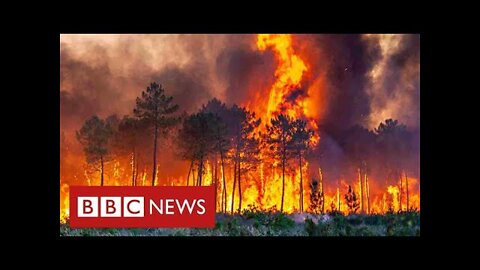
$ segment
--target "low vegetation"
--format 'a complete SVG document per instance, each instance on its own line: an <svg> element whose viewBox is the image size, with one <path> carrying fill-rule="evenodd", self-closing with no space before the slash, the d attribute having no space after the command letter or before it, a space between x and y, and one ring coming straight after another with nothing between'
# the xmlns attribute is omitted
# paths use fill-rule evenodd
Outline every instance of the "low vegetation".
<svg viewBox="0 0 480 270"><path fill-rule="evenodd" d="M156 228L104 229L95 229L91 228L81 229L71 229L68 219L60 224L60 236L67 236L322 236L339 236L343 237L358 236L420 236L420 214L416 212L409 212L389 213L382 215L353 215L345 216L340 213L336 213L321 215L295 213L290 215L279 212L276 208L260 211L257 207L251 206L240 214L233 215L217 214L215 227L206 229L194 228Z"/></svg>

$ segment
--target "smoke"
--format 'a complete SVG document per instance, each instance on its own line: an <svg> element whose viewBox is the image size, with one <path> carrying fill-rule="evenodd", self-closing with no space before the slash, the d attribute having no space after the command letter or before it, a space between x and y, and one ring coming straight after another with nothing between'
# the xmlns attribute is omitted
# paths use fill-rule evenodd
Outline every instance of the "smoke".
<svg viewBox="0 0 480 270"><path fill-rule="evenodd" d="M272 52L265 53L261 53L247 44L246 45L227 48L219 54L216 60L216 70L219 77L224 82L225 90L225 98L223 99L228 105L248 103L256 99L257 95L261 94L265 94L264 91L270 88L274 81L275 64L274 60L274 56ZM247 36L249 44L255 43L255 36Z"/></svg>
<svg viewBox="0 0 480 270"><path fill-rule="evenodd" d="M61 35L60 90L61 129L68 131L78 130L83 122L94 113L102 117L112 114L131 114L135 104L135 99L154 80L165 87L167 95L173 96L181 111L194 112L210 99L216 97L229 105L236 104L253 107L255 102L266 95L275 80L276 61L272 50L259 51L256 47L256 35ZM324 157L320 165L332 168L331 172L325 171L326 178L339 179L348 164L341 138L352 126L359 125L371 130L387 118L397 119L413 132L414 151L419 152L420 35L329 35L293 35L294 49L308 65L308 70L302 80L301 88L291 92L286 101L295 103L302 97L308 105L308 116L317 120L321 130L321 153Z"/></svg>
<svg viewBox="0 0 480 270"><path fill-rule="evenodd" d="M419 128L420 74L420 39L419 35L367 35L363 37L368 46L369 50L376 51L381 55L373 62L367 75L369 80L366 89L370 99L370 104L371 112L368 125L372 127L376 126L382 119L391 118L397 119L411 128Z"/></svg>
<svg viewBox="0 0 480 270"><path fill-rule="evenodd" d="M321 108L316 108L317 112L314 118L320 119L320 125L330 125L338 127L349 127L359 123L363 123L368 116L370 110L369 99L367 94L364 89L366 82L365 74L371 61L367 53L367 47L361 35L339 35L330 34L326 35L298 35L296 39L296 47L300 50L302 58L308 59L309 67L309 71L305 80L304 87L309 88L308 94L314 99L313 103L313 107L321 106Z"/></svg>
<svg viewBox="0 0 480 270"><path fill-rule="evenodd" d="M217 56L227 48L235 46L239 47L246 44L244 36L214 35L62 35L61 39L60 64L60 85L61 129L78 129L84 120L94 113L104 117L110 114L117 114L121 115L131 113L135 104L135 99L151 82L156 80L166 88L166 94L174 96L174 101L180 105L182 110L191 112L197 109L210 98L217 97L222 99L226 97L222 78L217 77Z"/></svg>
<svg viewBox="0 0 480 270"><path fill-rule="evenodd" d="M406 159L410 162L406 166L414 177L419 177L419 84L420 52L419 35L333 35L296 35L295 44L303 58L308 58L309 70L303 86L309 90L308 94L316 106L317 114L315 118L319 120L320 144L313 156L311 163L310 175L318 177L317 167L329 168L323 172L326 182L334 182L338 179L356 179L356 164L348 147L360 138L348 135L356 130L355 126L360 126L371 131L388 118L398 119L401 124L406 124L409 132L403 140L412 146L410 154ZM373 154L369 159L372 176L378 179L384 179L387 170L380 165L382 156ZM295 98L300 94L294 91Z"/></svg>
<svg viewBox="0 0 480 270"><path fill-rule="evenodd" d="M125 102L123 94L119 86L125 83L130 83L126 80L113 75L110 68L105 61L93 64L71 57L70 49L66 48L61 51L60 76L60 94L61 126L64 128L77 128L79 123L83 121L94 112L101 115L114 112L123 112L122 108ZM106 52L104 48L100 47L93 47L91 53L100 57L105 56ZM115 102L110 101L115 100Z"/></svg>
<svg viewBox="0 0 480 270"><path fill-rule="evenodd" d="M122 114L131 113L136 96L153 80L158 80L184 109L190 112L197 109L210 98L216 97L230 104L246 104L267 89L274 82L275 59L270 49L260 53L255 47L255 35L61 35L61 104L62 128L76 127L93 112L103 115L115 113ZM287 99L293 103L300 96L308 95L316 101L317 119L322 118L322 124L348 127L359 124L372 129L388 117L396 119L413 129L419 126L419 35L323 35L295 35L294 42L302 58L308 58L310 69L302 84L302 89L292 92ZM322 90L317 86L312 88L319 79L323 79Z"/></svg>

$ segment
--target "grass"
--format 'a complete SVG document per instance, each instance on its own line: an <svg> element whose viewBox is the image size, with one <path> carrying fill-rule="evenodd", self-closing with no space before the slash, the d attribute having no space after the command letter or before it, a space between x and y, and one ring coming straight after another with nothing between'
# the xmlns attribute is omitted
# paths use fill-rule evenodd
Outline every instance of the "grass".
<svg viewBox="0 0 480 270"><path fill-rule="evenodd" d="M281 213L274 208L265 210L261 210L252 206L240 214L231 215L225 214L216 214L216 227L203 229L197 228L150 228L142 229L138 228L124 229L95 229L91 228L75 229L70 229L68 219L60 225L60 236L67 236L335 236L342 236L346 237L355 236L420 236L420 214L416 212L388 213L384 215L353 215L345 216L337 213L332 215L294 214L289 215Z"/></svg>

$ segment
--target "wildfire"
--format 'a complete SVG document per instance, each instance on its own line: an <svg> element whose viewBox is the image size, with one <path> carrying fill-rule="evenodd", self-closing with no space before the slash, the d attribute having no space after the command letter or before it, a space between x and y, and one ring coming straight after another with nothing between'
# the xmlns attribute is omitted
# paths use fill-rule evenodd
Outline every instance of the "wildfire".
<svg viewBox="0 0 480 270"><path fill-rule="evenodd" d="M260 51L272 50L276 59L275 80L268 89L251 89L256 95L250 100L241 105L254 112L263 120L257 131L265 131L265 126L271 119L280 114L285 114L292 118L305 120L309 128L315 130L314 137L310 140L314 146L319 143L318 126L324 101L320 101L326 82L323 74L305 83L311 68L308 57L296 50L293 43L293 36L289 34L258 34L255 46ZM351 213L344 197L350 185L359 201L363 194L363 207L370 213L384 213L390 210L396 211L410 209L420 209L419 179L409 177L380 186L384 179L374 179L368 174L368 179L363 177L348 179L321 179L324 205L324 212L339 211L345 214ZM254 204L264 210L276 206L279 210L282 193L282 172L277 161L267 157L262 153L262 160L256 169L241 175L242 210ZM309 163L306 159L302 164L293 166L285 175L285 188L284 211L288 213L300 211L300 172L302 175L303 187L303 208L306 212L310 207L311 180L322 178L322 175L309 175ZM226 160L225 169L221 167L219 160L206 160L203 172L202 185L217 185L217 212L222 211L225 200L229 213L232 203L232 196L234 173L232 166ZM120 161L114 160L105 175L105 185L115 185L128 186L133 184L129 168L133 166L133 159L127 163L129 167L123 165ZM195 183L198 177L198 169L192 169L191 175L186 173L183 177L165 177L160 175L162 168L157 166L156 185L183 185ZM86 171L77 173L79 181L68 179L67 183L89 185L99 185L98 172L92 173ZM60 219L64 220L69 214L69 203L68 199L69 185L61 182ZM150 170L141 166L138 170L138 183L135 179L136 186L151 186ZM239 187L237 183L233 203L236 212L239 204ZM222 193L225 174L226 196ZM377 76L374 69L369 76Z"/></svg>
<svg viewBox="0 0 480 270"><path fill-rule="evenodd" d="M63 222L64 222L69 215L69 187L67 184L63 184L61 185L60 194L60 221Z"/></svg>
<svg viewBox="0 0 480 270"><path fill-rule="evenodd" d="M281 113L285 114L293 118L301 118L306 119L311 129L317 130L318 128L314 118L310 116L309 99L308 91L302 88L302 80L305 74L308 70L308 64L295 52L292 42L292 36L289 34L259 34L257 37L257 50L264 51L271 48L275 54L278 65L275 71L275 80L268 93L268 100L264 100L262 91L257 96L257 101L253 104L249 103L245 104L247 108L254 110L262 119L262 123L268 123L271 118ZM311 141L315 144L318 142L319 138L317 134Z"/></svg>
<svg viewBox="0 0 480 270"><path fill-rule="evenodd" d="M387 191L392 197L392 199L390 203L390 207L388 208L393 208L393 210L398 209L399 209L399 203L398 198L399 190L398 186L388 186Z"/></svg>
<svg viewBox="0 0 480 270"><path fill-rule="evenodd" d="M272 48L277 58L278 63L279 63L275 73L276 80L271 89L269 94L269 98L266 113L266 119L270 119L276 113L283 111L288 115L295 118L299 117L303 111L302 104L297 104L285 103L285 99L295 90L299 88L304 72L307 71L307 67L304 61L295 54L293 49L291 35L285 34L272 35L268 34L258 34L257 47L261 52L268 48ZM287 107L285 108L281 108L282 105Z"/></svg>

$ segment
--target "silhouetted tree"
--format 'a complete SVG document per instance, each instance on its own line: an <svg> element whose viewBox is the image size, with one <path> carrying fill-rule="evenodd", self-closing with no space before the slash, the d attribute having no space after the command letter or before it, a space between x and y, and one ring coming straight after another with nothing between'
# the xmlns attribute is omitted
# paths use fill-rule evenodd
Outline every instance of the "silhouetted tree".
<svg viewBox="0 0 480 270"><path fill-rule="evenodd" d="M131 175L132 186L136 186L136 181L138 174L138 153L141 142L145 139L144 132L145 124L140 120L129 116L125 116L118 124L118 131L115 136L115 147L120 155L130 155Z"/></svg>
<svg viewBox="0 0 480 270"><path fill-rule="evenodd" d="M215 129L219 120L220 119L211 113L204 113L200 112L200 113L193 114L185 119L181 128L179 131L178 140L178 144L183 158L191 161L192 163L196 161L198 164L197 185L202 185L202 181L205 163L207 156L216 150L216 144Z"/></svg>
<svg viewBox="0 0 480 270"><path fill-rule="evenodd" d="M255 130L260 124L260 119L255 119L255 113L249 111L234 104L229 111L229 132L231 135L231 144L233 149L231 158L234 162L234 180L232 192L232 200L231 211L233 214L234 208L235 189L238 181L239 201L239 212L241 209L242 200L241 177L242 173L256 168L258 161L259 148L258 147L259 142L255 135Z"/></svg>
<svg viewBox="0 0 480 270"><path fill-rule="evenodd" d="M271 119L271 125L266 125L267 132L265 137L264 137L269 149L268 149L270 153L272 153L274 158L280 162L282 170L282 189L281 206L280 211L283 212L284 201L285 187L285 170L288 160L291 155L291 145L293 132L292 131L292 125L293 121L290 117L286 115L281 114L277 117Z"/></svg>
<svg viewBox="0 0 480 270"><path fill-rule="evenodd" d="M293 152L295 156L297 156L299 162L300 178L300 211L303 212L303 187L302 160L304 159L305 153L311 149L312 144L311 140L314 134L314 131L306 128L306 122L302 120L298 119L292 123L292 138L291 147Z"/></svg>
<svg viewBox="0 0 480 270"><path fill-rule="evenodd" d="M225 164L225 155L229 149L230 143L230 139L228 135L228 127L225 121L227 118L228 110L225 104L214 98L208 102L206 106L202 106L202 112L211 113L217 118L219 118L212 122L212 127L213 135L215 142L215 150L219 153L220 157L222 176L222 181L223 183L221 204L222 206L222 211L225 212L227 207L227 202L226 200L227 196Z"/></svg>
<svg viewBox="0 0 480 270"><path fill-rule="evenodd" d="M402 183L403 181L401 172L408 166L408 162L411 158L412 148L411 142L412 142L411 138L412 134L408 131L406 125L398 123L398 120L388 119L381 123L374 131L377 135L377 148L379 153L383 158L382 163L388 172L388 178L396 180L394 182L400 181L399 192L399 197L400 209L402 209L402 200L403 190Z"/></svg>
<svg viewBox="0 0 480 270"><path fill-rule="evenodd" d="M352 189L350 185L349 185L347 194L345 194L345 199L350 213L356 213L358 210L360 206L358 199L353 189Z"/></svg>
<svg viewBox="0 0 480 270"><path fill-rule="evenodd" d="M76 132L76 136L78 141L82 144L83 148L86 158L87 163L94 166L98 163L100 163L100 168L99 168L101 177L100 181L100 185L103 186L104 182L104 164L110 152L110 140L113 134L113 128L110 122L108 125L105 120L101 119L95 115L85 121L85 122L79 131Z"/></svg>
<svg viewBox="0 0 480 270"><path fill-rule="evenodd" d="M145 121L149 126L153 128L153 160L152 183L153 187L155 184L157 157L157 151L158 131L164 131L180 122L180 118L171 115L178 110L179 106L177 104L173 104L173 97L164 95L165 91L162 86L154 82L147 87L146 91L142 91L141 97L137 97L134 112L135 116Z"/></svg>
<svg viewBox="0 0 480 270"><path fill-rule="evenodd" d="M313 213L318 214L322 213L322 208L324 197L323 195L320 187L318 181L314 180L313 179L310 185L311 187L310 200L309 211Z"/></svg>
<svg viewBox="0 0 480 270"><path fill-rule="evenodd" d="M358 125L355 125L347 130L343 141L344 149L350 160L357 169L357 173L360 189L359 199L360 201L360 209L363 214L366 208L368 210L369 205L367 193L367 164L374 163L368 161L376 156L376 134L369 130Z"/></svg>

